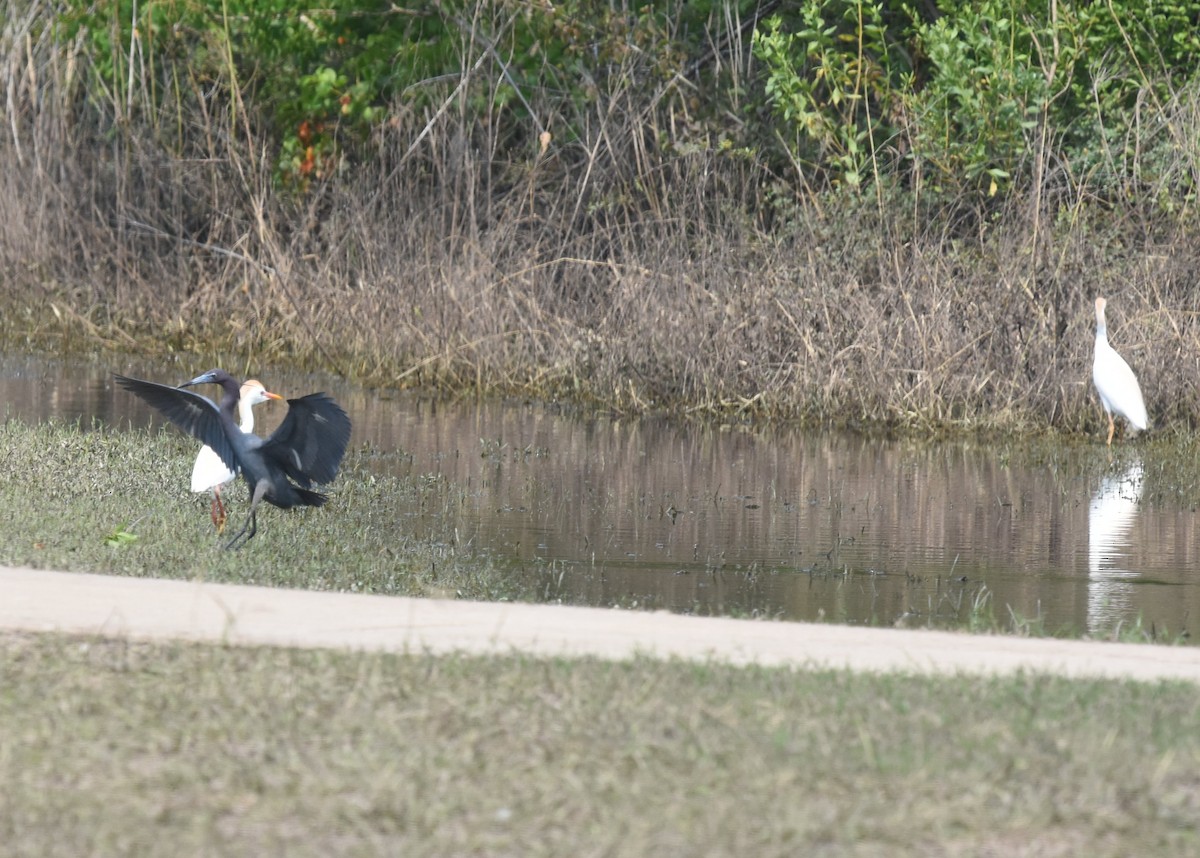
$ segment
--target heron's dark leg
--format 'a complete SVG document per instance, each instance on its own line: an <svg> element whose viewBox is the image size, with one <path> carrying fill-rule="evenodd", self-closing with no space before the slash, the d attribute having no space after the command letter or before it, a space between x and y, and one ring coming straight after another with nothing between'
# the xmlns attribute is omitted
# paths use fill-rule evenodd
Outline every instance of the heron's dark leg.
<svg viewBox="0 0 1200 858"><path fill-rule="evenodd" d="M240 547L239 543L244 544L256 534L257 527L256 522L256 510L265 495L269 485L267 481L261 481L254 487L248 517L242 529L226 544L225 549Z"/></svg>
<svg viewBox="0 0 1200 858"><path fill-rule="evenodd" d="M1114 419L1110 411L1107 415L1108 417L1109 427L1107 439L1107 445L1111 446L1112 439L1114 434L1115 428Z"/></svg>

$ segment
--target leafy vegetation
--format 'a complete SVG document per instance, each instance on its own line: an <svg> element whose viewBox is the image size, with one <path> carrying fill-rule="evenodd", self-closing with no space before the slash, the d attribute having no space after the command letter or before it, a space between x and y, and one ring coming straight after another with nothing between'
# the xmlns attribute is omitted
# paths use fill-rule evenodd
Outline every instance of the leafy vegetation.
<svg viewBox="0 0 1200 858"><path fill-rule="evenodd" d="M1065 162L1079 175L1101 167L1118 181L1133 163L1162 156L1136 151L1147 137L1129 133L1133 120L1149 121L1156 151L1165 143L1154 128L1167 120L1175 94L1190 84L1200 51L1195 24L1200 17L1200 3L1157 3L1145 15L1142 4L1050 4L1036 0L990 0L918 6L886 0L804 0L795 16L774 15L755 35L754 50L766 67L764 91L777 121L791 133L793 151L815 170L857 186L863 175L917 182L924 178L933 194L1023 192L1040 179L1047 159Z"/></svg>
<svg viewBox="0 0 1200 858"><path fill-rule="evenodd" d="M293 188L329 180L355 155L368 159L371 133L413 112L450 110L503 127L494 155L508 159L529 150L558 114L555 132L565 144L580 140L588 102L617 86L637 85L653 95L652 110L682 107L680 79L694 78L688 113L713 120L742 96L768 105L770 118L731 129L730 146L745 147L767 163L784 154L814 180L854 187L882 181L921 182L927 194L1024 190L1047 158L1119 174L1118 163L1154 156L1138 150L1128 131L1133 121L1162 124L1177 93L1189 83L1200 56L1200 2L1155 3L1148 12L1118 3L1059 6L1039 0L990 0L914 6L899 0L806 0L793 4L769 4L770 16L749 2L730 10L718 4L649 3L633 11L610 5L425 0L402 7L376 0L335 0L316 9L282 1L215 0L101 4L69 0L53 25L59 41L83 45L90 102L120 123L146 122L167 137L181 135L172 118L204 110L200 97L246 114L247 134L273 139L276 177ZM753 64L736 83L715 61L744 32L750 32ZM662 142L671 148L687 142L677 131ZM493 82L481 87L485 62Z"/></svg>
<svg viewBox="0 0 1200 858"><path fill-rule="evenodd" d="M606 70L618 68L633 51L647 55L646 69L662 82L681 70L682 52L667 29L666 4L646 5L634 16L575 2L560 4L513 2L479 4L460 0L427 0L402 6L377 0L337 0L313 8L282 0L205 0L198 2L167 0L139 5L132 0L99 6L86 0L69 0L62 18L62 37L86 43L93 104L113 109L113 118L161 125L167 103L175 99L175 114L202 109L199 104L185 102L211 87L220 97L276 143L275 174L287 186L308 190L313 181L329 181L389 118L425 109L444 110L459 93L457 109L488 121L515 125L511 145L519 147L544 130L527 91L545 105L547 99L582 106L603 84ZM501 77L488 92L471 85L473 71L484 61L497 68ZM182 74L191 77L192 89L179 87Z"/></svg>

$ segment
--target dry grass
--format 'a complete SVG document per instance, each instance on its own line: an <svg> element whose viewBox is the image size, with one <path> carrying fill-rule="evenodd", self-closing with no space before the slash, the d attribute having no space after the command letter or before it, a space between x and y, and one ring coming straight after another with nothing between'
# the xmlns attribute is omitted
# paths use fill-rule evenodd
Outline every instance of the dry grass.
<svg viewBox="0 0 1200 858"><path fill-rule="evenodd" d="M398 656L140 644L55 637L0 636L0 780L0 854L49 856L94 853L180 854L705 855L1186 855L1195 853L1200 712L1194 687L1019 677L999 679L868 676L639 661L623 663L495 658Z"/></svg>
<svg viewBox="0 0 1200 858"><path fill-rule="evenodd" d="M579 132L515 159L492 159L506 130L453 110L416 115L400 104L367 153L334 182L296 199L273 186L264 134L240 111L202 109L201 83L183 80L177 101L157 106L152 122L127 122L125 105L81 98L78 50L27 37L33 25L14 18L4 36L7 135L0 137L0 276L6 344L214 352L324 367L379 385L493 389L600 402L618 410L795 417L826 424L946 425L1078 431L1098 426L1099 412L1089 385L1093 296L1109 296L1112 340L1139 373L1156 424L1196 424L1200 297L1192 285L1199 253L1187 200L1168 216L1161 204L1172 180L1191 170L1188 151L1140 201L1103 205L1086 179L1047 170L1037 194L992 211L964 208L930 211L912 192L822 196L794 189L754 153L726 148L711 128L666 126L669 115L649 108L632 72L569 125ZM1197 101L1184 92L1164 117L1178 132L1190 128Z"/></svg>

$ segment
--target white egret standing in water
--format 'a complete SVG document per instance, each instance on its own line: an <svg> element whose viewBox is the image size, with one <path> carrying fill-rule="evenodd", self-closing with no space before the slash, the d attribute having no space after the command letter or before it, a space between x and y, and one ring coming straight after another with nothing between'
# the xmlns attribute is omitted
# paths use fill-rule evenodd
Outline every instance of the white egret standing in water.
<svg viewBox="0 0 1200 858"><path fill-rule="evenodd" d="M1115 428L1114 413L1125 418L1135 429L1144 430L1148 428L1149 421L1141 390L1135 374L1126 362L1108 343L1105 314L1106 299L1098 296L1095 302L1096 326L1093 380L1108 418L1109 426L1106 444L1111 445Z"/></svg>

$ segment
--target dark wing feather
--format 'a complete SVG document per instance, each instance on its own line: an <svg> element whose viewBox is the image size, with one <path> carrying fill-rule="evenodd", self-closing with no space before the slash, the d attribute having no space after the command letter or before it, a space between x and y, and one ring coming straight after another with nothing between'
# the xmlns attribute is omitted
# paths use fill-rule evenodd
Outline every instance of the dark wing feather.
<svg viewBox="0 0 1200 858"><path fill-rule="evenodd" d="M261 446L262 454L280 465L286 474L306 489L314 483L329 483L335 478L349 441L351 432L351 422L342 408L327 394L317 393L289 400L289 412L279 427Z"/></svg>
<svg viewBox="0 0 1200 858"><path fill-rule="evenodd" d="M240 466L222 422L218 407L209 399L194 392L148 381L115 375L118 384L145 401L179 428L213 449L231 471L239 472Z"/></svg>

